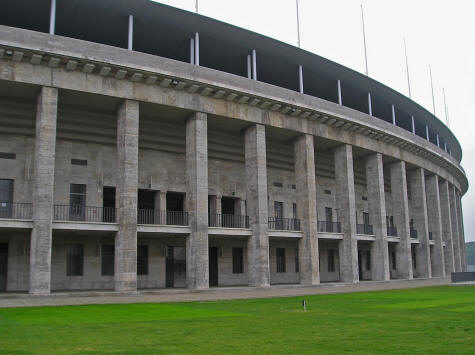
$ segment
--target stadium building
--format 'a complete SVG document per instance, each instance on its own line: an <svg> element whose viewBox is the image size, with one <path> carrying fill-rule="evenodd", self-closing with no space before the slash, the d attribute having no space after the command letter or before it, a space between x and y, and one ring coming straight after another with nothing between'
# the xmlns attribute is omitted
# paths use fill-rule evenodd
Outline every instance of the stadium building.
<svg viewBox="0 0 475 355"><path fill-rule="evenodd" d="M462 150L455 136L438 118L405 96L364 75L302 49L203 16L145 0L5 0L0 11L0 290L40 294L68 290L115 290L120 292L171 287L202 289L215 286L267 286L275 284L317 284L325 282L356 283L360 281L441 277L466 269L461 199L469 185L461 164Z"/></svg>

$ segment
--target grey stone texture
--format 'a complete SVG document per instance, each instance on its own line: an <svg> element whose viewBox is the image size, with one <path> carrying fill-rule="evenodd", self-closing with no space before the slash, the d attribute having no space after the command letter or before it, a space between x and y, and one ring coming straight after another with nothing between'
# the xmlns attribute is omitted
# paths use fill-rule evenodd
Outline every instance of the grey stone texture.
<svg viewBox="0 0 475 355"><path fill-rule="evenodd" d="M409 173L409 179L411 195L411 216L414 221L414 227L417 231L417 239L419 240L419 244L415 244L416 258L416 275L413 277L418 277L427 278L431 277L431 263L430 256L429 233L427 202L425 184L425 171L421 168L417 168Z"/></svg>
<svg viewBox="0 0 475 355"><path fill-rule="evenodd" d="M268 211L267 188L266 147L265 126L257 124L247 128L245 132L245 159L247 190L246 194L247 198L247 206L252 234L248 241L249 286L264 287L269 286L270 282L269 263Z"/></svg>
<svg viewBox="0 0 475 355"><path fill-rule="evenodd" d="M133 291L137 289L137 199L138 177L138 145L139 123L139 102L128 100L124 100L120 105L118 111L117 140L117 164L118 168L117 189L117 212L119 228L115 242L115 274L114 287L116 291L123 292Z"/></svg>
<svg viewBox="0 0 475 355"><path fill-rule="evenodd" d="M409 213L406 171L406 166L404 160L390 164L391 193L393 208L394 224L397 229L398 237L401 239L396 248L398 277L406 279L413 279L413 274L411 252L411 246L409 222L410 222Z"/></svg>
<svg viewBox="0 0 475 355"><path fill-rule="evenodd" d="M463 255L462 257L463 250L462 252L463 245L462 247L460 240L460 236L458 226L458 211L456 201L456 191L455 187L449 184L449 197L451 216L451 225L453 242L454 260L454 264L455 272L462 272Z"/></svg>
<svg viewBox="0 0 475 355"><path fill-rule="evenodd" d="M187 209L189 213L189 220L191 232L186 242L186 267L187 287L191 289L203 289L209 287L208 243L208 149L207 126L207 115L200 112L195 112L186 120L186 176L187 174L186 187Z"/></svg>
<svg viewBox="0 0 475 355"><path fill-rule="evenodd" d="M378 153L369 155L366 159L366 182L367 188L368 210L370 217L370 222L373 226L375 238L371 252L372 260L372 280L390 280L388 253L387 236L386 209L382 155Z"/></svg>
<svg viewBox="0 0 475 355"><path fill-rule="evenodd" d="M49 87L42 87L38 96L36 122L36 135L34 165L33 204L33 228L31 234L30 261L30 283L29 292L33 294L42 295L50 293L51 285L51 261L52 239L53 200L54 186L55 158L56 133L58 100L58 89Z"/></svg>
<svg viewBox="0 0 475 355"><path fill-rule="evenodd" d="M315 171L314 142L314 137L310 135L304 135L297 137L294 143L295 171L296 192L297 206L297 216L300 220L302 231L302 237L299 244L300 280L301 284L318 284L320 281L319 276L318 253L317 216L316 190Z"/></svg>
<svg viewBox="0 0 475 355"><path fill-rule="evenodd" d="M445 270L447 275L455 271L454 250L452 234L452 229L451 214L449 196L449 186L447 180L439 180L439 192L440 198L441 218L443 238L445 243L444 255L445 261Z"/></svg>
<svg viewBox="0 0 475 355"><path fill-rule="evenodd" d="M431 254L432 275L435 277L446 277L445 267L445 263L443 243L443 235L439 188L439 180L437 175L428 175L425 182L426 188L426 193L428 216L428 222L429 230L432 234L434 242L433 250Z"/></svg>
<svg viewBox="0 0 475 355"><path fill-rule="evenodd" d="M341 223L341 228L343 235L343 239L340 245L339 251L340 259L340 274L342 282L358 282L359 278L358 271L358 260L356 230L356 214L353 160L352 145L342 145L335 148L334 154L336 199L338 211L338 219Z"/></svg>
<svg viewBox="0 0 475 355"><path fill-rule="evenodd" d="M456 190L456 206L458 213L457 212L458 220L458 224L459 236L461 245L462 265L462 271L466 272L467 270L466 246L464 232L463 217L460 191Z"/></svg>

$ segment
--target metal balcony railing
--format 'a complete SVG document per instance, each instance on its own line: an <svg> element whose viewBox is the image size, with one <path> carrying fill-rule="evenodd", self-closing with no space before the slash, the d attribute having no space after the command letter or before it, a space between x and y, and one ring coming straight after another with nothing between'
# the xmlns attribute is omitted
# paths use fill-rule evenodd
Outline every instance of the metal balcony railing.
<svg viewBox="0 0 475 355"><path fill-rule="evenodd" d="M414 239L417 239L418 237L417 230L413 229L411 229L410 232L410 237Z"/></svg>
<svg viewBox="0 0 475 355"><path fill-rule="evenodd" d="M188 226L188 213L181 211L162 211L150 209L138 209L137 222L138 224L161 225L167 225Z"/></svg>
<svg viewBox="0 0 475 355"><path fill-rule="evenodd" d="M54 205L54 211L53 219L57 221L71 221L86 222L109 223L116 223L116 208L112 207L97 207L77 205Z"/></svg>
<svg viewBox="0 0 475 355"><path fill-rule="evenodd" d="M32 220L32 203L20 203L4 202L0 202L0 218L7 219L21 219Z"/></svg>
<svg viewBox="0 0 475 355"><path fill-rule="evenodd" d="M341 233L341 224L340 222L322 221L317 221L317 228L318 232L323 233Z"/></svg>
<svg viewBox="0 0 475 355"><path fill-rule="evenodd" d="M397 228L392 226L387 226L387 234L388 236L392 236L397 237Z"/></svg>
<svg viewBox="0 0 475 355"><path fill-rule="evenodd" d="M431 232L429 232L429 240L433 240L433 233Z"/></svg>
<svg viewBox="0 0 475 355"><path fill-rule="evenodd" d="M366 235L374 235L373 231L373 227L372 225L364 224L357 224L357 234Z"/></svg>
<svg viewBox="0 0 475 355"><path fill-rule="evenodd" d="M249 217L241 215L223 214L211 214L208 216L209 222L209 227L235 228L249 228Z"/></svg>
<svg viewBox="0 0 475 355"><path fill-rule="evenodd" d="M283 218L269 217L268 220L268 225L269 229L276 230L296 231L300 231L301 230L300 225L300 221L299 219L291 218Z"/></svg>

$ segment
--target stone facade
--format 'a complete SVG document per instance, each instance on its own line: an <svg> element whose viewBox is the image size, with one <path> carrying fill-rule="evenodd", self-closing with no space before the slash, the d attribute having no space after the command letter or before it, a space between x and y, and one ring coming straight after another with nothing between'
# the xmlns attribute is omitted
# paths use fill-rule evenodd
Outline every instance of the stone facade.
<svg viewBox="0 0 475 355"><path fill-rule="evenodd" d="M360 281L441 277L466 268L461 197L466 189L466 179L458 161L440 148L403 129L341 105L256 82L206 68L104 47L101 53L83 41L74 42L84 56L97 60L90 69L71 44L53 36L58 48L68 48L68 52L50 53L44 35L32 34L22 53L3 57L6 44L0 40L0 180L6 201L0 201L0 243L7 252L5 281L0 291L25 291L41 295L63 290L112 290L123 292L170 287L201 289L217 286L244 286L266 287L272 284L318 284L324 282L356 283ZM10 32L2 25L0 35L15 44L17 30ZM38 62L36 48L46 57ZM109 62L100 62L106 52Z"/></svg>

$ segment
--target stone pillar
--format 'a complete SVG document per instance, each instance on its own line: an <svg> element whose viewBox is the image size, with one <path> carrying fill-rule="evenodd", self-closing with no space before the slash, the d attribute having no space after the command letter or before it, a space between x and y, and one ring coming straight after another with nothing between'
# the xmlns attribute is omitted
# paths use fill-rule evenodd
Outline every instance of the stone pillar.
<svg viewBox="0 0 475 355"><path fill-rule="evenodd" d="M115 290L119 292L125 292L136 291L137 287L137 207L138 175L138 145L139 123L139 102L130 100L124 100L119 107L118 114L117 142L118 170L117 188L118 208L118 230L115 240L115 274L114 278Z"/></svg>
<svg viewBox="0 0 475 355"><path fill-rule="evenodd" d="M368 156L366 163L366 178L368 201L368 209L375 236L375 240L372 244L371 257L372 255L372 280L390 280L388 253L387 231L384 180L382 156L379 152Z"/></svg>
<svg viewBox="0 0 475 355"><path fill-rule="evenodd" d="M448 182L445 180L439 182L439 190L441 211L442 225L442 229L443 237L445 244L445 250L444 254L446 275L448 276L455 271L454 255L452 235L452 227L450 206L449 195L449 189Z"/></svg>
<svg viewBox="0 0 475 355"><path fill-rule="evenodd" d="M247 248L248 254L248 260L249 286L265 287L270 285L269 256L268 219L266 149L265 126L259 124L255 124L247 128L245 135L245 160L247 185L246 190L247 205L252 235L249 239Z"/></svg>
<svg viewBox="0 0 475 355"><path fill-rule="evenodd" d="M429 231L432 232L434 243L432 256L433 258L432 263L432 277L445 277L445 264L443 247L442 220L441 215L438 176L436 175L431 175L426 177L426 193L428 216Z"/></svg>
<svg viewBox="0 0 475 355"><path fill-rule="evenodd" d="M187 197L187 205L191 230L191 234L186 241L186 271L187 287L191 289L204 289L209 287L208 228L208 160L207 137L207 115L200 112L196 112L189 117L186 123L186 165L187 181L186 185Z"/></svg>
<svg viewBox="0 0 475 355"><path fill-rule="evenodd" d="M58 89L49 87L42 87L38 96L36 120L36 138L35 142L33 200L33 228L31 234L30 261L30 278L29 293L39 295L46 295L50 293L51 287L51 265L52 231L55 161L56 126L57 122Z"/></svg>
<svg viewBox="0 0 475 355"><path fill-rule="evenodd" d="M411 247L409 219L408 197L407 190L406 166L404 161L399 161L390 165L391 193L393 204L393 214L398 235L400 241L396 248L398 277L405 279L412 279L413 277Z"/></svg>
<svg viewBox="0 0 475 355"><path fill-rule="evenodd" d="M462 268L462 271L466 272L468 270L467 269L466 247L464 234L463 213L461 201L461 196L460 192L456 189L456 198L458 215L458 226L459 234L461 249L462 260L461 264Z"/></svg>
<svg viewBox="0 0 475 355"><path fill-rule="evenodd" d="M163 212L161 213L166 212L167 202L166 195L167 197L167 191L164 191L160 190L157 194L156 200L155 209L160 211Z"/></svg>
<svg viewBox="0 0 475 355"><path fill-rule="evenodd" d="M336 200L338 211L338 221L340 221L343 235L343 239L340 243L339 253L341 282L359 282L358 258L356 232L356 212L353 163L352 146L346 144L335 148L334 156L336 196Z"/></svg>
<svg viewBox="0 0 475 355"><path fill-rule="evenodd" d="M454 258L454 267L456 272L462 272L462 250L460 240L460 236L458 228L458 213L456 199L456 190L455 186L449 184L449 196L451 216L451 226L453 242Z"/></svg>
<svg viewBox="0 0 475 355"><path fill-rule="evenodd" d="M301 222L302 236L299 245L300 283L311 285L320 283L319 273L318 250L317 217L315 168L314 147L314 139L312 135L306 134L297 138L294 143L295 165L296 196L297 200L297 215Z"/></svg>
<svg viewBox="0 0 475 355"><path fill-rule="evenodd" d="M427 209L427 204L425 184L425 178L424 169L418 168L410 173L410 185L412 209L412 217L414 220L416 231L417 229L419 243L416 247L417 276L423 278L431 278L431 272L430 250L429 239L429 233Z"/></svg>

